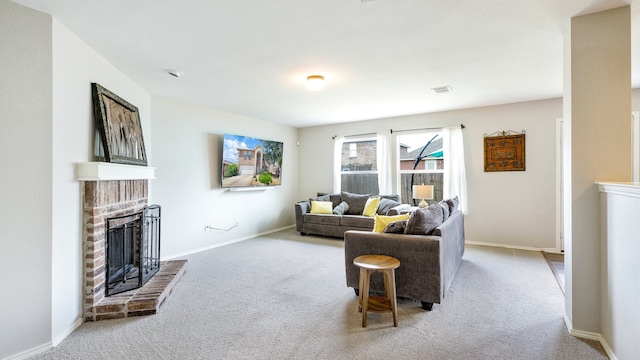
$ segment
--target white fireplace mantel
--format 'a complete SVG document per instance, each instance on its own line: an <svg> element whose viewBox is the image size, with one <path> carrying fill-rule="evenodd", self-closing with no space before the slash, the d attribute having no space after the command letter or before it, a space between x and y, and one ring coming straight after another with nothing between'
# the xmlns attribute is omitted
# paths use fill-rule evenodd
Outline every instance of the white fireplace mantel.
<svg viewBox="0 0 640 360"><path fill-rule="evenodd" d="M155 167L120 164L103 162L77 162L77 170L76 177L78 181L92 181L115 180L130 180L155 179Z"/></svg>

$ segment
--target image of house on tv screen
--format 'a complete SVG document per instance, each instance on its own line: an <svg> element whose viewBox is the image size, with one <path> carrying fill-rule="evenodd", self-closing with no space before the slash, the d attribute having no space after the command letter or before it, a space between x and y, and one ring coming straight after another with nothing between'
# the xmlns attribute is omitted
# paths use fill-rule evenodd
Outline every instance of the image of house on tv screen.
<svg viewBox="0 0 640 360"><path fill-rule="evenodd" d="M244 136L224 134L223 156L222 167L222 188L235 187L266 186L274 186L281 185L281 175L283 151L283 142L265 140Z"/></svg>

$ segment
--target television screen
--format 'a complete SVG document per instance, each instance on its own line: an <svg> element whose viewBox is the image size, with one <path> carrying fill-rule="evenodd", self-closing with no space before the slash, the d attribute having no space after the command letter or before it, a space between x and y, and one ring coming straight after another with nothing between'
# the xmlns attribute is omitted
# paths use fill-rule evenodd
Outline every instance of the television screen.
<svg viewBox="0 0 640 360"><path fill-rule="evenodd" d="M250 187L273 186L281 185L281 175L283 152L283 143L281 142L260 139L238 135L224 134L223 139L222 164L222 188L243 187Z"/></svg>

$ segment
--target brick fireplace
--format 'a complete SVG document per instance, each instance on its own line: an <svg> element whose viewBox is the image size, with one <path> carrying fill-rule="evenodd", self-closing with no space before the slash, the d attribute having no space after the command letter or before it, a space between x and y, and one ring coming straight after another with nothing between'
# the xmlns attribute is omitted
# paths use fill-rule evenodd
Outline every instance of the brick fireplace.
<svg viewBox="0 0 640 360"><path fill-rule="evenodd" d="M81 182L83 202L83 220L84 230L83 239L84 273L84 321L92 321L155 314L164 301L169 296L179 279L186 270L186 260L174 260L161 263L160 270L141 287L110 296L105 296L106 278L106 219L138 213L148 206L148 179L143 177L152 178L153 174L148 175L138 166L105 164L104 166L99 165L93 170L95 163L79 163L78 168L78 178ZM133 170L133 175L121 174L129 169Z"/></svg>

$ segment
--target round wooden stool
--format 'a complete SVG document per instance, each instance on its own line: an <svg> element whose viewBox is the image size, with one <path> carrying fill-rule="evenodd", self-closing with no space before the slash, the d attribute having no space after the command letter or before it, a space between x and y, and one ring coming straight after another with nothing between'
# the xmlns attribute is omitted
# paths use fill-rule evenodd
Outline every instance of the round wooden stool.
<svg viewBox="0 0 640 360"><path fill-rule="evenodd" d="M360 268L359 285L359 309L362 313L362 326L366 328L367 316L367 312L391 312L393 316L394 326L398 327L396 305L397 307L395 280L395 269L400 266L400 261L394 257L383 255L364 255L354 258L353 263ZM384 282L386 297L374 296L369 296L370 277L373 272L382 272L384 277Z"/></svg>

